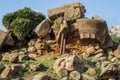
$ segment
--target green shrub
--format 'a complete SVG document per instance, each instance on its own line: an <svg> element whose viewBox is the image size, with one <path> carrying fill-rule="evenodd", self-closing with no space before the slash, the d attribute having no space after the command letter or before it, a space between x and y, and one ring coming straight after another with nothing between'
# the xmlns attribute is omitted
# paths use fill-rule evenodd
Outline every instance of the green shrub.
<svg viewBox="0 0 120 80"><path fill-rule="evenodd" d="M42 13L36 12L30 9L30 8L24 7L26 8L20 9L12 13L10 13L6 14L3 18L2 23L6 29L11 30L16 37L20 40L23 40L27 35L28 37L28 33L30 36L31 31L43 20L46 18L45 17Z"/></svg>
<svg viewBox="0 0 120 80"><path fill-rule="evenodd" d="M120 38L115 35L111 35L112 40L116 42L120 43Z"/></svg>

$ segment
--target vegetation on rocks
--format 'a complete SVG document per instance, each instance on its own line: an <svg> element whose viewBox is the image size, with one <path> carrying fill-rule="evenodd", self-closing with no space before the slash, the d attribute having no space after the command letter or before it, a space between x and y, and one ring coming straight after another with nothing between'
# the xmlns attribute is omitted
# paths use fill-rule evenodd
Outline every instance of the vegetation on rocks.
<svg viewBox="0 0 120 80"><path fill-rule="evenodd" d="M120 38L115 35L111 35L112 40L116 42L120 43Z"/></svg>
<svg viewBox="0 0 120 80"><path fill-rule="evenodd" d="M3 18L2 22L5 28L13 32L13 33L19 40L23 40L24 38L30 34L31 34L30 31L32 31L41 21L45 19L45 17L42 13L38 12L36 12L32 10L29 8L25 7L25 8L17 10L17 11L10 13L6 14Z"/></svg>

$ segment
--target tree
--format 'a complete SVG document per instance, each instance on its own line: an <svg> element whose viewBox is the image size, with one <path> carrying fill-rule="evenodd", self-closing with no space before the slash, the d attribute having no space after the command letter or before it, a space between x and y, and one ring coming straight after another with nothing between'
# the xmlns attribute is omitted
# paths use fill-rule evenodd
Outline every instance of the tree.
<svg viewBox="0 0 120 80"><path fill-rule="evenodd" d="M30 9L30 8L24 7L26 8L20 9L12 13L10 13L6 14L3 18L2 23L6 29L10 30L10 32L11 30L13 34L20 40L24 40L24 38L31 34L31 32L41 21L45 19L45 15L41 14L43 13L37 12L36 12Z"/></svg>

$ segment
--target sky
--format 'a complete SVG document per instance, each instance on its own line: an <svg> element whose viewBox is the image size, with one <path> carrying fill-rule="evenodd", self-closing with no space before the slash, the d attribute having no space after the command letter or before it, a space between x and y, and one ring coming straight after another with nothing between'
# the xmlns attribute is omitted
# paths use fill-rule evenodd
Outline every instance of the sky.
<svg viewBox="0 0 120 80"><path fill-rule="evenodd" d="M46 15L47 18L47 11L48 9L57 7L67 3L79 2L83 4L85 7L87 12L85 14L86 17L90 18L95 15L98 15L105 20L106 20L108 27L120 25L120 0L1 0L0 5L0 29L5 30L5 29L2 24L2 19L5 14L13 12L19 9L21 9L25 7L28 7L35 11L40 12Z"/></svg>

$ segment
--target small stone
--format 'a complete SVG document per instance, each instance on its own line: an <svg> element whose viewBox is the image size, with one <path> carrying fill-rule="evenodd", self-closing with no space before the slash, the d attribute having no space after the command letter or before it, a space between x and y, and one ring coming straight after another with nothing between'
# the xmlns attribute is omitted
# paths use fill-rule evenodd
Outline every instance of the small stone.
<svg viewBox="0 0 120 80"><path fill-rule="evenodd" d="M31 39L28 43L28 45L29 47L33 47L35 45L36 39Z"/></svg>
<svg viewBox="0 0 120 80"><path fill-rule="evenodd" d="M37 50L37 52L39 55L43 55L43 51L41 50Z"/></svg>
<svg viewBox="0 0 120 80"><path fill-rule="evenodd" d="M96 69L92 68L88 68L87 72L86 73L91 76L93 76L97 74L97 73Z"/></svg>
<svg viewBox="0 0 120 80"><path fill-rule="evenodd" d="M100 49L100 47L98 43L95 47L96 50Z"/></svg>
<svg viewBox="0 0 120 80"><path fill-rule="evenodd" d="M116 80L116 78L110 78L107 80ZM119 80L119 79L118 78L118 80Z"/></svg>
<svg viewBox="0 0 120 80"><path fill-rule="evenodd" d="M80 80L81 78L81 74L77 71L73 71L70 73L70 77L75 80Z"/></svg>
<svg viewBox="0 0 120 80"><path fill-rule="evenodd" d="M90 47L85 51L88 53L95 53L95 48L94 47Z"/></svg>
<svg viewBox="0 0 120 80"><path fill-rule="evenodd" d="M40 69L41 65L42 64L37 64L31 63L29 66L31 71L36 71Z"/></svg>
<svg viewBox="0 0 120 80"><path fill-rule="evenodd" d="M95 54L94 59L100 59L98 58L103 57L103 53L100 53L96 55Z"/></svg>
<svg viewBox="0 0 120 80"><path fill-rule="evenodd" d="M101 68L105 68L110 62L109 61L105 61L101 64Z"/></svg>
<svg viewBox="0 0 120 80"><path fill-rule="evenodd" d="M36 51L35 47L29 47L28 50L29 53L34 53Z"/></svg>
<svg viewBox="0 0 120 80"><path fill-rule="evenodd" d="M68 70L62 67L59 67L56 71L56 73L60 78L68 76L69 72L68 74Z"/></svg>
<svg viewBox="0 0 120 80"><path fill-rule="evenodd" d="M97 60L102 62L106 61L107 58L105 57L101 57Z"/></svg>
<svg viewBox="0 0 120 80"><path fill-rule="evenodd" d="M119 62L119 59L116 57L115 57L111 59L111 62Z"/></svg>
<svg viewBox="0 0 120 80"><path fill-rule="evenodd" d="M16 53L13 53L9 54L9 62L13 63L17 63L18 61L18 54Z"/></svg>
<svg viewBox="0 0 120 80"><path fill-rule="evenodd" d="M83 59L85 59L89 57L91 55L88 53L82 53L82 54Z"/></svg>
<svg viewBox="0 0 120 80"><path fill-rule="evenodd" d="M30 57L28 58L32 59L36 59L37 55L38 54L31 53L27 55Z"/></svg>
<svg viewBox="0 0 120 80"><path fill-rule="evenodd" d="M4 78L11 77L11 70L9 66L8 66L2 71L1 76L1 78Z"/></svg>
<svg viewBox="0 0 120 80"><path fill-rule="evenodd" d="M83 75L82 74L83 80L97 80L95 77L84 74Z"/></svg>
<svg viewBox="0 0 120 80"><path fill-rule="evenodd" d="M30 60L29 59L28 55L22 54L20 55L19 56L19 62L26 60Z"/></svg>
<svg viewBox="0 0 120 80"><path fill-rule="evenodd" d="M103 53L103 49L98 49L95 53L95 54L102 53Z"/></svg>
<svg viewBox="0 0 120 80"><path fill-rule="evenodd" d="M110 54L108 56L108 60L112 61L111 60L113 57L114 59L114 56Z"/></svg>
<svg viewBox="0 0 120 80"><path fill-rule="evenodd" d="M45 72L42 72L34 76L33 80L58 80Z"/></svg>
<svg viewBox="0 0 120 80"><path fill-rule="evenodd" d="M68 80L68 77L65 77L60 80Z"/></svg>

